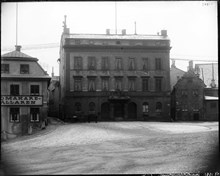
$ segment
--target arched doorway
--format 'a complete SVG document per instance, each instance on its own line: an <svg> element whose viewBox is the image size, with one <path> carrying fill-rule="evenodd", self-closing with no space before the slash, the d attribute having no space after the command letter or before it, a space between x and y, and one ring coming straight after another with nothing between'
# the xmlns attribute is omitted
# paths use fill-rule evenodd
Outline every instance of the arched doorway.
<svg viewBox="0 0 220 176"><path fill-rule="evenodd" d="M105 102L107 103L103 103L101 106L101 120L110 120L110 107L109 103Z"/></svg>
<svg viewBox="0 0 220 176"><path fill-rule="evenodd" d="M137 118L137 105L133 102L132 102L128 104L128 119L131 120L136 120Z"/></svg>

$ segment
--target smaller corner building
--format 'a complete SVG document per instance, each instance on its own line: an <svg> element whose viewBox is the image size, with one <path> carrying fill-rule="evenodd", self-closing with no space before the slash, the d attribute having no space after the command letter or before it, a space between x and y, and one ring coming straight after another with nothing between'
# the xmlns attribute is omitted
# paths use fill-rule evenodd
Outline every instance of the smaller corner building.
<svg viewBox="0 0 220 176"><path fill-rule="evenodd" d="M171 96L171 117L173 120L182 121L194 121L205 120L204 113L204 101L203 103L204 97L204 89L206 86L203 81L199 77L199 75L194 72L192 63L191 61L189 68L189 69L177 82L172 91Z"/></svg>
<svg viewBox="0 0 220 176"><path fill-rule="evenodd" d="M50 77L38 63L38 59L25 54L20 51L21 46L16 45L16 50L5 54L1 56L1 130L2 138L6 139L15 137L21 135L27 134L30 127L42 127L42 123L44 125L47 119L47 114L48 94L47 90L50 79Z"/></svg>
<svg viewBox="0 0 220 176"><path fill-rule="evenodd" d="M125 121L146 120L167 121L170 116L170 48L170 39L168 38L166 30L162 30L160 35L147 35L127 34L124 29L121 34L111 34L108 29L105 34L70 34L68 28L65 28L61 38L60 55L60 89L61 94L60 109L60 117L64 119L77 114L79 118L86 119L90 114L94 114L98 116L98 120L103 121L116 121L121 120Z"/></svg>

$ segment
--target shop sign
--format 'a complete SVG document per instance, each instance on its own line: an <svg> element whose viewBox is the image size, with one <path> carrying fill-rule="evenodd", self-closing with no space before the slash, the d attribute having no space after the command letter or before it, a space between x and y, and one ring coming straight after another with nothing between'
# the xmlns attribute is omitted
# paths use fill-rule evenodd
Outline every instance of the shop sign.
<svg viewBox="0 0 220 176"><path fill-rule="evenodd" d="M24 106L36 106L43 105L43 96L1 96L1 104L2 106L7 105Z"/></svg>

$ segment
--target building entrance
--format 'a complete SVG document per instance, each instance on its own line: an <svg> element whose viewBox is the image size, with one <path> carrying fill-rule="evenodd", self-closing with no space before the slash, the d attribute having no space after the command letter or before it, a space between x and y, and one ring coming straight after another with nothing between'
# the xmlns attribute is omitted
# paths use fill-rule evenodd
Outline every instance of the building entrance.
<svg viewBox="0 0 220 176"><path fill-rule="evenodd" d="M199 119L199 113L194 113L193 116L193 120L198 121Z"/></svg>
<svg viewBox="0 0 220 176"><path fill-rule="evenodd" d="M110 107L109 103L103 103L101 106L101 120L108 120L106 121L110 120Z"/></svg>
<svg viewBox="0 0 220 176"><path fill-rule="evenodd" d="M114 117L117 119L121 119L121 121L124 117L124 104L122 103L115 103L114 106Z"/></svg>
<svg viewBox="0 0 220 176"><path fill-rule="evenodd" d="M128 119L131 120L136 120L137 118L137 107L135 103L132 102L128 104Z"/></svg>

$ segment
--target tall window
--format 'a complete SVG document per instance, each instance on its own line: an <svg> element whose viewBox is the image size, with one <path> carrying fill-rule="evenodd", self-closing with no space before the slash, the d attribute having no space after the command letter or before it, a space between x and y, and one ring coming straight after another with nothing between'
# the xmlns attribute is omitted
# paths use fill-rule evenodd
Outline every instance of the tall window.
<svg viewBox="0 0 220 176"><path fill-rule="evenodd" d="M40 112L39 108L30 108L30 114L31 120L30 118L31 122L39 122L39 116Z"/></svg>
<svg viewBox="0 0 220 176"><path fill-rule="evenodd" d="M102 57L102 63L101 61L102 66L102 70L105 70L109 69L109 65L108 60L109 62L108 57Z"/></svg>
<svg viewBox="0 0 220 176"><path fill-rule="evenodd" d="M29 74L29 65L27 64L21 64L20 67L20 74Z"/></svg>
<svg viewBox="0 0 220 176"><path fill-rule="evenodd" d="M95 70L96 68L96 58L94 57L88 57L88 69L91 70Z"/></svg>
<svg viewBox="0 0 220 176"><path fill-rule="evenodd" d="M135 62L134 58L129 58L129 70L134 70L135 68Z"/></svg>
<svg viewBox="0 0 220 176"><path fill-rule="evenodd" d="M10 86L10 95L16 96L19 95L19 85L15 85L13 84L11 85Z"/></svg>
<svg viewBox="0 0 220 176"><path fill-rule="evenodd" d="M135 91L135 79L133 78L129 78L128 81L128 90L131 91Z"/></svg>
<svg viewBox="0 0 220 176"><path fill-rule="evenodd" d="M161 68L161 58L156 58L155 61L155 69L157 70L161 70L162 66Z"/></svg>
<svg viewBox="0 0 220 176"><path fill-rule="evenodd" d="M161 102L157 102L156 105L156 112L161 112L162 110L162 103Z"/></svg>
<svg viewBox="0 0 220 176"><path fill-rule="evenodd" d="M122 58L116 58L115 62L116 66L116 70L121 70L122 68Z"/></svg>
<svg viewBox="0 0 220 176"><path fill-rule="evenodd" d="M75 110L76 112L80 112L81 110L81 105L78 101L76 104L75 102Z"/></svg>
<svg viewBox="0 0 220 176"><path fill-rule="evenodd" d="M10 108L10 122L19 122L20 121L19 108Z"/></svg>
<svg viewBox="0 0 220 176"><path fill-rule="evenodd" d="M76 70L81 69L82 69L82 57L74 57L74 69L78 69Z"/></svg>
<svg viewBox="0 0 220 176"><path fill-rule="evenodd" d="M155 81L155 90L158 91L162 91L162 78L156 78Z"/></svg>
<svg viewBox="0 0 220 176"><path fill-rule="evenodd" d="M147 71L149 68L149 63L147 62L149 62L148 59L149 58L143 58L143 71Z"/></svg>
<svg viewBox="0 0 220 176"><path fill-rule="evenodd" d="M109 89L109 78L102 78L102 91L108 91Z"/></svg>
<svg viewBox="0 0 220 176"><path fill-rule="evenodd" d="M95 109L95 103L94 102L90 102L89 105L89 111L93 111L94 113Z"/></svg>
<svg viewBox="0 0 220 176"><path fill-rule="evenodd" d="M116 78L115 81L115 90L120 90L121 92L122 88L122 79L120 78Z"/></svg>
<svg viewBox="0 0 220 176"><path fill-rule="evenodd" d="M149 111L149 104L146 102L144 102L143 105L143 113L148 113Z"/></svg>
<svg viewBox="0 0 220 176"><path fill-rule="evenodd" d="M9 73L9 64L1 64L1 73Z"/></svg>
<svg viewBox="0 0 220 176"><path fill-rule="evenodd" d="M82 91L82 78L79 78L75 77L74 80L74 91Z"/></svg>
<svg viewBox="0 0 220 176"><path fill-rule="evenodd" d="M88 81L88 90L91 91L96 91L95 80L95 78L89 78Z"/></svg>
<svg viewBox="0 0 220 176"><path fill-rule="evenodd" d="M149 91L149 78L143 78L142 81L142 90L145 91Z"/></svg>
<svg viewBox="0 0 220 176"><path fill-rule="evenodd" d="M31 85L30 88L30 94L33 95L39 95L39 85Z"/></svg>

